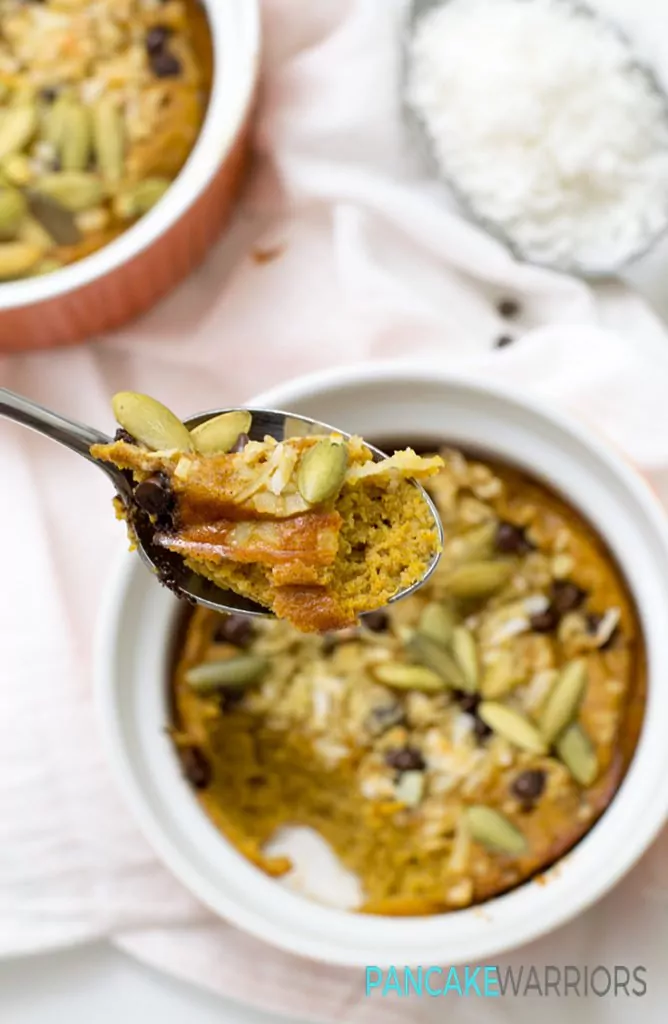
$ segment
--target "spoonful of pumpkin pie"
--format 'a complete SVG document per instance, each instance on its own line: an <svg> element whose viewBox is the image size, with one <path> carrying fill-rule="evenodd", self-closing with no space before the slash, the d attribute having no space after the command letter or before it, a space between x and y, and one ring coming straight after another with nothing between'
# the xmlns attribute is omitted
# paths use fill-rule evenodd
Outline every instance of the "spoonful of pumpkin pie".
<svg viewBox="0 0 668 1024"><path fill-rule="evenodd" d="M387 456L362 440L303 417L270 410L237 409L199 415L184 423L156 399L132 392L120 392L111 403L120 429L112 442L92 445L91 457L124 474L130 488L115 499L118 517L126 519L131 540L141 549L149 549L161 580L181 595L223 611L250 614L275 614L305 632L333 630L352 625L363 615L411 593L425 582L438 562L443 541L441 522L430 498L418 482L438 472L443 464L439 456L423 458L410 449Z"/></svg>

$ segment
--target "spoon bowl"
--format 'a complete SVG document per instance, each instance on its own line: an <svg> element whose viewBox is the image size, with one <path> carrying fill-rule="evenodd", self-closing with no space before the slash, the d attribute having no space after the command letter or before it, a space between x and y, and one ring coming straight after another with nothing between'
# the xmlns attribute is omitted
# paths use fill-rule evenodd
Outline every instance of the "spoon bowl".
<svg viewBox="0 0 668 1024"><path fill-rule="evenodd" d="M222 613L271 618L275 616L269 610L229 590L223 589L189 569L180 556L154 544L151 523L142 516L132 523L137 541L137 552L144 563L156 576L169 579L170 588L187 600ZM42 433L90 461L110 478L119 497L128 509L133 505L133 486L128 474L114 466L94 459L90 452L91 445L108 445L113 439L99 431L61 416L6 389L0 388L0 415ZM251 440L262 441L267 434L279 442L292 438L337 433L346 438L352 436L343 431L309 418L278 410L251 409L252 419L249 435ZM433 573L441 556L437 552L422 578L410 587L396 593L390 603L408 596L421 587ZM239 409L216 409L191 416L183 421L190 430L213 418ZM443 527L435 506L428 494L416 481L412 484L420 490L434 520L439 538L439 549L443 542ZM375 461L385 458L386 454L365 442Z"/></svg>
<svg viewBox="0 0 668 1024"><path fill-rule="evenodd" d="M557 262L547 262L529 258L521 247L510 238L500 223L481 214L470 196L456 184L440 163L426 124L421 116L413 107L408 95L412 56L411 49L416 30L423 17L434 9L445 6L450 0L408 0L402 31L400 101L403 122L409 141L428 173L444 185L458 211L469 221L502 244L517 260L560 273L572 275L586 281L599 282L612 278L650 253L668 235L668 210L664 211L664 215L660 224L648 232L643 242L621 260L605 265L586 264L574 258ZM636 55L630 37L615 20L583 0L562 0L583 18L587 18L613 32L630 48L629 72L644 78L650 90L661 101L664 119L668 125L668 94L655 70L646 62Z"/></svg>

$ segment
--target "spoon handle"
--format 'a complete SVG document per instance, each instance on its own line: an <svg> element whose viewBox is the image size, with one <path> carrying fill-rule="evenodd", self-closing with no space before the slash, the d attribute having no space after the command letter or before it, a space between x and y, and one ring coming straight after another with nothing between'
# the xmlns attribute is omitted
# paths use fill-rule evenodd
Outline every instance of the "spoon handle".
<svg viewBox="0 0 668 1024"><path fill-rule="evenodd" d="M109 443L110 439L102 433L92 428L61 416L24 397L4 388L0 388L0 415L28 427L61 444L92 462L95 462L89 451L91 445Z"/></svg>

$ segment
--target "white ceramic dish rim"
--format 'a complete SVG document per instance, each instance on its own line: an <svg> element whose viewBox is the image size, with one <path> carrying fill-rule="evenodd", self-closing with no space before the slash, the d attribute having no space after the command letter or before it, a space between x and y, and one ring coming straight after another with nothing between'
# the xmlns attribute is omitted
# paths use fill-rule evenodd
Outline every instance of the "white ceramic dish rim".
<svg viewBox="0 0 668 1024"><path fill-rule="evenodd" d="M257 406L301 409L299 402L327 396L339 389L400 383L425 387L443 386L476 393L479 398L504 402L510 410L527 412L537 426L541 422L583 449L617 481L657 549L645 551L653 574L643 595L632 583L645 624L650 668L650 683L646 717L636 754L620 790L607 813L582 842L549 873L549 884L530 883L474 909L428 918L389 919L355 915L315 904L283 889L245 861L205 820L221 872L224 866L224 885L213 884L183 850L182 838L165 828L155 813L151 797L139 783L127 751L117 704L119 631L122 609L142 569L130 556L123 556L103 607L96 642L96 704L109 759L137 821L159 856L195 895L220 915L275 946L313 959L348 966L475 962L510 950L565 923L605 894L630 868L656 836L668 815L668 748L664 742L668 697L652 680L668 673L668 648L661 633L668 614L668 525L662 506L645 481L608 446L583 427L505 387L483 385L461 373L405 362L333 370L287 383L253 400ZM180 820L176 828L185 833L187 826ZM199 808L190 795L190 802L199 815ZM164 790L173 784L163 779Z"/></svg>
<svg viewBox="0 0 668 1024"><path fill-rule="evenodd" d="M0 311L33 305L66 294L105 276L137 256L171 228L205 190L225 160L248 112L257 77L260 51L260 21L258 0L203 0L207 13L214 50L214 76L207 114L197 142L186 164L162 201L141 220L99 251L63 269L41 277L15 282L5 282L0 285Z"/></svg>

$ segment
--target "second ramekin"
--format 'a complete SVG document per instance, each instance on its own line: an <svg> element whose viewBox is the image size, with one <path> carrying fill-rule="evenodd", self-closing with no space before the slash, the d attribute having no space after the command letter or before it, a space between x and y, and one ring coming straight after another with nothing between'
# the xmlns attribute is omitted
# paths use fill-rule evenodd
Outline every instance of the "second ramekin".
<svg viewBox="0 0 668 1024"><path fill-rule="evenodd" d="M206 119L197 142L186 165L161 202L152 211L103 249L61 270L39 277L0 284L0 351L27 350L81 342L118 327L149 309L155 302L170 291L201 262L227 222L245 177L249 154L249 123L258 76L260 51L260 21L258 0L202 0L208 15L214 50L214 80Z"/></svg>

